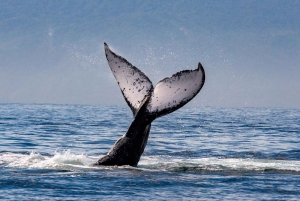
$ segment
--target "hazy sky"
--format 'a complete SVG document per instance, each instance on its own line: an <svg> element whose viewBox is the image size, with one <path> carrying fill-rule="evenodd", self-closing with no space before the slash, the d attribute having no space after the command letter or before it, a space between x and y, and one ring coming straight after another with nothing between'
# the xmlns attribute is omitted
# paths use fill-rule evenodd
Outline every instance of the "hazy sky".
<svg viewBox="0 0 300 201"><path fill-rule="evenodd" d="M14 1L0 1L0 103L48 103L71 104L111 104L126 105L106 61L102 43L107 42L116 53L121 55L148 75L154 85L160 80L181 70L195 68L200 60L206 70L206 83L198 96L188 105L193 106L247 107L277 107L300 108L300 1L285 0L210 1L77 1L16 0Z"/></svg>

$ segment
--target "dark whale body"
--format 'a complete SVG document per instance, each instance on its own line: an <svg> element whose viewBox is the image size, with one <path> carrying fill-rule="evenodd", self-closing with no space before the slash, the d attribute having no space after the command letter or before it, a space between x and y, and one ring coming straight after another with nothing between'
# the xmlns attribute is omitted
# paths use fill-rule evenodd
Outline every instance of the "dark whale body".
<svg viewBox="0 0 300 201"><path fill-rule="evenodd" d="M178 109L194 98L199 92L203 86L205 81L205 73L201 63L198 64L198 68L194 70L187 70L181 71L171 76L160 81L154 88L148 77L136 67L131 65L127 60L111 51L105 42L104 44L106 56L109 65L119 85L122 93L127 103L133 112L134 118L129 128L125 134L116 141L114 145L108 153L97 161L94 165L118 165L116 166L124 165L137 166L138 163L147 143L151 126L151 122L157 118L170 113Z"/></svg>
<svg viewBox="0 0 300 201"><path fill-rule="evenodd" d="M148 138L150 130L152 119L148 118L148 114L145 111L145 106L150 97L146 97L143 105L138 112L125 135L124 135L116 141L114 145L107 155L97 161L96 165L127 165L136 166L138 163L146 145Z"/></svg>

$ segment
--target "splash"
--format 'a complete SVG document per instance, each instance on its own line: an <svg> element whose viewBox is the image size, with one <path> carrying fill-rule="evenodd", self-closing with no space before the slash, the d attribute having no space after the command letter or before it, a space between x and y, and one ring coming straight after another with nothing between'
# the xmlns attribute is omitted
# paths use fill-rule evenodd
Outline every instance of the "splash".
<svg viewBox="0 0 300 201"><path fill-rule="evenodd" d="M32 152L28 154L7 152L0 153L0 167L4 167L26 169L48 169L72 171L89 170L113 170L117 169L130 170L136 170L136 169L149 172L155 171L156 172L181 172L204 173L214 172L219 173L238 174L254 172L255 173L277 173L300 174L300 161L296 160L279 160L257 159L220 158L179 158L168 156L143 156L137 167L123 166L119 167L97 166L90 166L96 161L99 156L88 156L84 154L75 154L70 151L72 150L65 150L63 151L56 151L53 156L49 156L41 155L40 153Z"/></svg>
<svg viewBox="0 0 300 201"><path fill-rule="evenodd" d="M65 169L70 170L78 168L87 168L95 159L90 158L84 154L74 154L69 150L65 150L63 151L56 151L53 156L44 156L39 153L31 152L30 154L18 153L5 152L0 154L0 165L2 166L18 168L51 169Z"/></svg>

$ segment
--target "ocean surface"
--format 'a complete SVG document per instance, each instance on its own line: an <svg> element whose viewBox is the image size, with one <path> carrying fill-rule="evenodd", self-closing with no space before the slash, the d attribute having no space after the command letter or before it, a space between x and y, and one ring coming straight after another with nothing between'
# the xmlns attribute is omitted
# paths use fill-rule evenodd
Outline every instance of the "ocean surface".
<svg viewBox="0 0 300 201"><path fill-rule="evenodd" d="M132 114L127 106L54 105L48 104L0 104L0 200L137 200L300 200L300 109L250 108L241 108L185 107L169 115L160 118L153 122L147 146L137 167L124 166L120 167L95 167L89 166L101 156L107 153L116 140L125 133L132 120Z"/></svg>

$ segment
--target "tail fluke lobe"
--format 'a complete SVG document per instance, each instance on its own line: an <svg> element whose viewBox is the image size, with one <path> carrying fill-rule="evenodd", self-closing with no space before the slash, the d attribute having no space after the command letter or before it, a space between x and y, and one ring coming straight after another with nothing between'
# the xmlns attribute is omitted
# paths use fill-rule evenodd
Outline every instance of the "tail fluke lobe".
<svg viewBox="0 0 300 201"><path fill-rule="evenodd" d="M170 113L178 109L183 106L195 97L199 92L203 86L205 81L205 72L203 67L200 61L197 69L193 70L187 70L181 71L175 74L170 77L165 78L159 82L155 87L148 105L147 109L149 113L156 116L156 118Z"/></svg>
<svg viewBox="0 0 300 201"><path fill-rule="evenodd" d="M131 109L134 115L135 115L141 103L145 96L150 95L151 91L153 90L153 86L151 82L147 76L141 71L130 63L124 58L112 52L106 43L104 43L105 52L108 63L116 79L124 97L127 103Z"/></svg>

